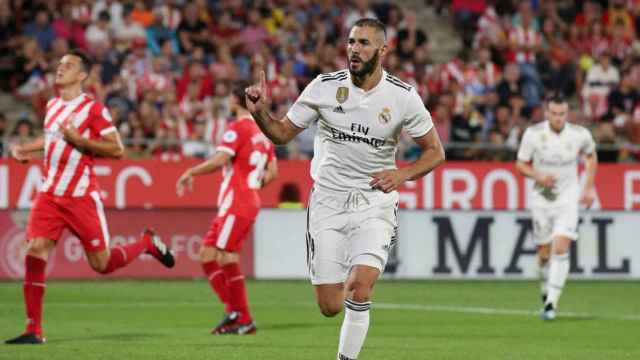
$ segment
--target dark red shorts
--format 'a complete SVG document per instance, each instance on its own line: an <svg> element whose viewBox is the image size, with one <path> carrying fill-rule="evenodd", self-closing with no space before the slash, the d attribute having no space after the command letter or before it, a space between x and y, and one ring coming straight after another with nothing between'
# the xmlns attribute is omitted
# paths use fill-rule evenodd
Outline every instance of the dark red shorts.
<svg viewBox="0 0 640 360"><path fill-rule="evenodd" d="M109 236L103 205L97 190L83 197L61 197L39 192L35 199L29 217L27 228L27 241L40 237L46 238L57 242L60 238L64 229L68 228L80 241L86 252L97 252L108 248Z"/></svg>

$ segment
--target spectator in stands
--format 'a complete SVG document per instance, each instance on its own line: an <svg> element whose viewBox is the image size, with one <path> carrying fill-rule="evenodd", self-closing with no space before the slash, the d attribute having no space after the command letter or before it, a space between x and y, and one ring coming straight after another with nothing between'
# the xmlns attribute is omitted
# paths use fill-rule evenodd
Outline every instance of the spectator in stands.
<svg viewBox="0 0 640 360"><path fill-rule="evenodd" d="M502 104L508 104L513 96L523 96L522 83L520 76L520 72L519 67L515 64L508 64L505 69L503 80L499 83L496 89L499 96L499 102Z"/></svg>
<svg viewBox="0 0 640 360"><path fill-rule="evenodd" d="M178 39L177 35L174 29L172 29L165 25L163 21L163 16L159 9L153 12L153 21L148 25L146 30L148 46L154 56L159 56L161 52L161 45L169 41L173 53L177 53L180 51Z"/></svg>
<svg viewBox="0 0 640 360"><path fill-rule="evenodd" d="M529 2L521 2L519 8L519 12L514 18L514 25L509 34L510 50L510 61L517 63L519 66L522 79L522 93L526 100L528 106L534 106L540 103L543 88L537 68L536 64L541 48L541 37L536 26L537 20L532 10Z"/></svg>
<svg viewBox="0 0 640 360"><path fill-rule="evenodd" d="M89 50L94 51L96 47L100 46L105 47L110 45L112 41L112 32L110 26L111 18L108 11L104 10L99 14L97 19L92 22L87 29L85 36Z"/></svg>
<svg viewBox="0 0 640 360"><path fill-rule="evenodd" d="M184 17L177 29L177 32L180 44L181 51L188 53L192 52L196 47L200 47L208 51L212 50L212 43L210 42L207 25L200 18L198 12L198 5L191 3L184 8Z"/></svg>
<svg viewBox="0 0 640 360"><path fill-rule="evenodd" d="M56 38L61 38L66 40L70 43L72 47L85 49L87 48L87 44L85 36L85 27L73 18L73 12L72 3L66 3L62 5L61 16L57 17L52 23L51 27L53 28Z"/></svg>
<svg viewBox="0 0 640 360"><path fill-rule="evenodd" d="M581 93L583 104L583 110L585 114L593 119L599 118L607 112L607 98L610 91L620 82L620 75L618 69L611 62L611 58L608 52L604 52L600 57L598 63L594 65L588 70L583 88Z"/></svg>
<svg viewBox="0 0 640 360"><path fill-rule="evenodd" d="M124 21L124 7L120 0L96 0L93 4L91 11L91 17L92 21L97 21L100 15L103 11L107 11L110 17L110 24L113 29L118 29Z"/></svg>
<svg viewBox="0 0 640 360"><path fill-rule="evenodd" d="M14 145L20 145L28 143L34 140L35 136L35 131L33 123L27 118L20 118L16 123L10 137L8 141L9 145L7 148L9 148Z"/></svg>
<svg viewBox="0 0 640 360"><path fill-rule="evenodd" d="M56 35L50 21L50 14L45 8L41 8L36 14L35 19L26 26L25 31L25 35L36 39L38 45L42 51L46 52L50 50L52 42L55 40Z"/></svg>
<svg viewBox="0 0 640 360"><path fill-rule="evenodd" d="M618 159L618 150L614 148L618 143L615 131L615 128L610 117L605 121L600 122L594 134L596 141L599 145L597 151L598 161L606 163L611 162L616 162Z"/></svg>
<svg viewBox="0 0 640 360"><path fill-rule="evenodd" d="M349 30L358 19L365 18L377 18L376 14L373 11L370 7L368 0L355 0L354 2L355 8L353 8L349 11L344 19L343 29Z"/></svg>
<svg viewBox="0 0 640 360"><path fill-rule="evenodd" d="M146 33L144 28L138 23L133 20L132 12L133 10L130 6L126 6L123 10L123 19L122 23L113 22L114 34L115 39L120 48L129 48L135 40L146 39Z"/></svg>
<svg viewBox="0 0 640 360"><path fill-rule="evenodd" d="M627 72L623 74L620 83L613 88L611 90L608 96L608 107L613 116L616 117L622 115L630 116L632 113L636 104L638 103L639 97L638 91L631 74Z"/></svg>
<svg viewBox="0 0 640 360"><path fill-rule="evenodd" d="M427 48L428 44L428 38L425 32L417 27L417 23L416 14L409 13L405 15L405 20L398 32L397 41L398 45L396 51L401 60L410 60L413 56L415 51L419 48Z"/></svg>
<svg viewBox="0 0 640 360"><path fill-rule="evenodd" d="M477 110L476 110L471 102L467 102L464 106L464 113L455 115L451 120L450 135L450 142L469 144L476 144L481 142L481 134L484 122L483 115ZM475 157L479 153L478 149L461 148L463 149L456 148L448 152L447 157L452 160L462 160Z"/></svg>

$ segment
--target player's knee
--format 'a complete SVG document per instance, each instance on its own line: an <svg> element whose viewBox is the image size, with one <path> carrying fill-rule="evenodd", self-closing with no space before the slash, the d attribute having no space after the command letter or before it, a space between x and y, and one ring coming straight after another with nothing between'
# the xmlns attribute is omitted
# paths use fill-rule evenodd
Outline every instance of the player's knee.
<svg viewBox="0 0 640 360"><path fill-rule="evenodd" d="M328 317L334 317L339 314L342 310L343 306L343 302L333 301L319 301L318 305L323 316Z"/></svg>
<svg viewBox="0 0 640 360"><path fill-rule="evenodd" d="M352 280L349 284L347 288L349 294L351 294L350 298L357 302L366 302L370 300L371 293L372 289L372 285L364 281L356 280Z"/></svg>
<svg viewBox="0 0 640 360"><path fill-rule="evenodd" d="M108 268L108 263L105 261L101 261L97 260L95 261L89 261L90 267L96 272L103 275L109 274L111 272Z"/></svg>
<svg viewBox="0 0 640 360"><path fill-rule="evenodd" d="M218 263L222 266L232 263L238 263L240 259L238 254L234 252L220 251L219 252L218 259Z"/></svg>
<svg viewBox="0 0 640 360"><path fill-rule="evenodd" d="M199 258L201 263L205 263L217 260L217 252L215 248L214 247L206 246L202 246L200 249L199 254Z"/></svg>
<svg viewBox="0 0 640 360"><path fill-rule="evenodd" d="M29 245L28 251L28 255L46 259L48 256L50 250L50 246L45 240L41 240L37 239L30 242Z"/></svg>

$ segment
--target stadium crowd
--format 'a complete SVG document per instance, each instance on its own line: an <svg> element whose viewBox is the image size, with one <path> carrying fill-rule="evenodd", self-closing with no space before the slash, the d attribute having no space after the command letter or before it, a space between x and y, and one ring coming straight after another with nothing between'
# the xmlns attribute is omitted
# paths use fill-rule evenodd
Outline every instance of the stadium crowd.
<svg viewBox="0 0 640 360"><path fill-rule="evenodd" d="M390 72L415 86L430 111L450 159L512 160L525 127L544 118L543 99L551 92L563 92L572 99L571 121L590 127L600 147L600 161L633 161L640 158L640 45L640 0L574 1L443 0L430 2L451 20L451 30L457 31L464 45L461 53L444 63L434 63L432 54L437 48L414 13L393 2L284 0L245 1L241 0L134 0L57 0L0 0L0 90L32 105L36 116L8 119L0 113L0 136L7 155L6 144L24 142L39 132L47 100L54 95L53 80L56 62L69 48L83 48L97 60L85 89L107 105L126 143L128 157L173 160L210 155L230 117L228 103L231 83L241 78L256 81L260 70L266 69L274 114L282 117L304 86L318 74L345 68L345 39L351 24L361 17L376 17L387 25L388 41L393 50L384 67ZM307 159L313 154L313 128L304 132L290 146L277 149L280 158ZM419 154L406 138L398 157L409 161Z"/></svg>

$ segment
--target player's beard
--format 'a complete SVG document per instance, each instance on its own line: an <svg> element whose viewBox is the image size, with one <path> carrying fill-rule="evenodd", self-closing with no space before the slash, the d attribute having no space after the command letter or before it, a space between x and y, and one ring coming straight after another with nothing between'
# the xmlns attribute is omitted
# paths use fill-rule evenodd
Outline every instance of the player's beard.
<svg viewBox="0 0 640 360"><path fill-rule="evenodd" d="M362 65L360 70L357 71L352 69L350 61L349 62L349 71L352 76L358 78L363 78L373 73L375 69L378 62L379 56L379 49L376 49L373 56L369 61L365 61L361 60Z"/></svg>

